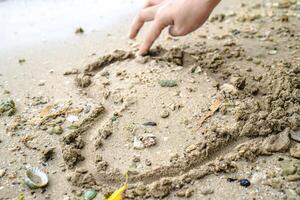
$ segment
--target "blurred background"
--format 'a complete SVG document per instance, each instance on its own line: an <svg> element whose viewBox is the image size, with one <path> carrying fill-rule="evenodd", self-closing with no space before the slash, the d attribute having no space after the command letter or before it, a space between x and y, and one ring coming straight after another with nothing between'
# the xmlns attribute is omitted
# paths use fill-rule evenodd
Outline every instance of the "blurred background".
<svg viewBox="0 0 300 200"><path fill-rule="evenodd" d="M125 20L129 18L129 14L132 13L142 5L143 1L133 0L111 0L107 1L103 0L0 0L0 24L1 28L0 35L0 46L1 50L21 47L38 43L44 43L55 40L62 40L73 35L77 28L82 27L85 33L96 32L105 32L112 28L116 24L122 24L122 20Z"/></svg>

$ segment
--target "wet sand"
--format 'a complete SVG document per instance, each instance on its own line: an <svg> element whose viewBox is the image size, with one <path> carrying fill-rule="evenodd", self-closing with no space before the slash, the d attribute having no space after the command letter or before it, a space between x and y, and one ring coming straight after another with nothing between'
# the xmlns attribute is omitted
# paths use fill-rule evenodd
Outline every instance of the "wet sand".
<svg viewBox="0 0 300 200"><path fill-rule="evenodd" d="M121 185L124 180L122 173L129 170L129 181L130 187L126 194L126 198L135 199L155 198L179 199L185 196L194 199L208 198L217 199L229 198L234 199L274 199L297 198L299 182L286 180L298 175L297 160L290 155L290 147L295 148L298 143L289 137L299 130L297 110L299 105L295 83L299 64L299 36L296 32L300 15L291 8L287 23L281 17L284 10L273 8L275 17L264 17L264 9L254 3L242 5L232 0L220 5L210 20L198 31L188 36L177 39L171 38L164 34L156 44L162 44L164 48L153 49L153 55L145 58L119 57L114 61L89 71L88 64L104 59L103 55L112 56L115 49L124 49L126 53L135 52L141 38L137 42L128 41L126 36L133 13L125 17L106 31L87 32L81 35L72 35L61 40L50 40L42 44L10 50L1 51L0 56L2 93L1 99L11 98L16 102L17 112L13 117L2 117L1 129L4 130L0 137L1 168L5 173L0 179L0 199L12 199L22 192L27 199L82 199L83 193L89 189L95 189L99 192L98 199L111 192ZM50 185L44 190L31 191L21 183L25 165L36 166L47 172L50 179ZM221 106L205 122L199 132L199 122L219 94L224 95ZM139 150L135 148L135 139L139 137L146 138L150 135L155 138L155 142ZM296 170L282 176L282 160L290 165L296 165ZM177 86L169 88L159 86L159 80L176 80ZM46 163L43 159L45 150L55 147L55 153ZM278 143L275 137L282 135L286 139L288 127L288 144ZM76 77L89 79L92 83L76 85ZM49 117L51 113L66 107L67 111L57 117ZM79 74L63 76L63 72L75 68L79 69ZM245 178L251 181L251 187L242 187L238 181ZM52 126L61 126L64 131L60 136L53 132ZM267 109L264 101L270 98L275 98L271 109ZM79 118L79 127L68 118L75 115ZM12 129L13 122L18 120L18 116L25 120ZM153 127L148 127L142 124L151 121L158 123ZM284 97L290 105L279 106ZM286 68L280 59L292 66ZM274 97L278 86L280 96ZM27 61L20 64L18 60L23 58ZM72 103L71 107L67 107L69 99ZM254 109L260 109L258 117ZM142 140L144 144L149 144L149 140ZM254 107L260 103L260 108ZM269 94L267 87L270 83ZM291 93L280 92L286 90Z"/></svg>

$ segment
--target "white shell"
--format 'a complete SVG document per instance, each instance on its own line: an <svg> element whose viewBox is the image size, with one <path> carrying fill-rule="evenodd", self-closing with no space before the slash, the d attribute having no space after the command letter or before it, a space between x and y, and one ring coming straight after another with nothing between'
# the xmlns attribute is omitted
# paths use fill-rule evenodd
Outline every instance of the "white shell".
<svg viewBox="0 0 300 200"><path fill-rule="evenodd" d="M48 178L47 174L40 170L41 169L31 167L27 167L26 174L24 180L25 183L29 188L34 189L41 188L47 186L48 182ZM40 181L33 180L33 176L39 177Z"/></svg>

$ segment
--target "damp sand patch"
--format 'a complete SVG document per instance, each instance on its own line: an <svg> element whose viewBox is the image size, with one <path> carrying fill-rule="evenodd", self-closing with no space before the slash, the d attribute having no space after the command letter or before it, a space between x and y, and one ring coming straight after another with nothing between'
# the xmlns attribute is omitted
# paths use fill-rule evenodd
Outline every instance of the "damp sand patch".
<svg viewBox="0 0 300 200"><path fill-rule="evenodd" d="M251 71L244 71L230 64L245 58L242 47L233 46L220 48L205 48L200 51L193 48L186 49L176 48L168 50L159 47L141 63L132 58L113 62L100 69L85 71L82 73L91 77L91 84L84 89L89 97L102 100L107 113L105 117L94 121L92 126L74 135L75 139L68 144L75 147L86 160L72 165L69 172L69 180L74 186L83 187L99 186L98 190L105 194L111 193L117 184L124 181L123 171L129 171L129 189L126 194L127 197L148 197L161 198L167 196L172 190L176 190L176 184L186 185L193 179L198 179L212 173L223 172L231 172L236 170L234 163L240 159L253 160L260 155L267 155L271 153L266 147L264 137L280 133L286 137L290 130L296 127L295 120L299 106L299 101L295 95L296 85L294 76L290 76L291 69L278 66L277 71L265 65L257 67L266 73L259 76ZM222 103L218 102L218 106L205 121L201 121L201 115L209 113L218 95L222 97ZM162 80L176 80L176 84L171 87L162 87L158 82ZM290 110L284 110L280 108L283 99L289 100ZM280 145L270 148L279 151L286 151L279 147L287 144L278 144L272 139L272 145ZM84 148L78 145L77 137L86 144ZM153 127L147 127L142 124L152 122ZM228 153L221 152L225 147L229 148Z"/></svg>

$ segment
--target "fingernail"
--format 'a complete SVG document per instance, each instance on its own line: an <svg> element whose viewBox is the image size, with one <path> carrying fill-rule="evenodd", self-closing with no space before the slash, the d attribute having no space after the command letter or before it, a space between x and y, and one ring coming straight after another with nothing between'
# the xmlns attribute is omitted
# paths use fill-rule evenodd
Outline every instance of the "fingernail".
<svg viewBox="0 0 300 200"><path fill-rule="evenodd" d="M143 56L144 54L144 52L140 50L138 51L138 55Z"/></svg>
<svg viewBox="0 0 300 200"><path fill-rule="evenodd" d="M147 52L142 52L140 50L138 54L141 56L143 56L147 55Z"/></svg>

